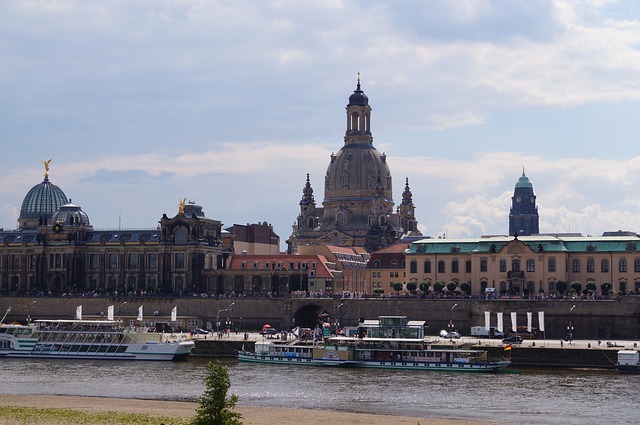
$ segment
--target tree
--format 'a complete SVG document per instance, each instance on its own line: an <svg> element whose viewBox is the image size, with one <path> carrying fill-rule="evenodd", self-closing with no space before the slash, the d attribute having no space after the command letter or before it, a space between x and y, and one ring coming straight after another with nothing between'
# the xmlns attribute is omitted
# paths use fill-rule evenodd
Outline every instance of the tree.
<svg viewBox="0 0 640 425"><path fill-rule="evenodd" d="M456 282L454 281L450 281L446 286L449 292L452 293L456 290L458 286Z"/></svg>
<svg viewBox="0 0 640 425"><path fill-rule="evenodd" d="M588 281L586 285L586 290L590 293L592 294L596 289L596 285L595 281Z"/></svg>
<svg viewBox="0 0 640 425"><path fill-rule="evenodd" d="M571 290L575 291L578 295L580 294L582 290L582 286L580 282L578 281L573 281L571 284Z"/></svg>
<svg viewBox="0 0 640 425"><path fill-rule="evenodd" d="M601 285L601 291L602 295L609 295L609 294L612 289L612 285L610 282L606 281L603 281Z"/></svg>
<svg viewBox="0 0 640 425"><path fill-rule="evenodd" d="M237 395L233 395L227 398L227 393L230 386L230 381L227 368L222 365L218 359L214 362L208 362L207 369L203 381L206 389L198 401L200 405L197 411L197 415L191 423L193 425L242 425L240 413L232 411L236 404L238 399Z"/></svg>
<svg viewBox="0 0 640 425"><path fill-rule="evenodd" d="M425 282L424 282L420 284L419 287L420 290L425 293L427 292L429 288L429 284Z"/></svg>
<svg viewBox="0 0 640 425"><path fill-rule="evenodd" d="M466 295L470 294L471 290L471 286L470 282L466 281L465 281L460 284L460 288Z"/></svg>
<svg viewBox="0 0 640 425"><path fill-rule="evenodd" d="M396 282L392 284L392 286L394 290L397 293L403 289L404 284L400 282Z"/></svg>
<svg viewBox="0 0 640 425"><path fill-rule="evenodd" d="M440 281L436 281L433 286L435 292L437 293L441 293L444 287L444 284Z"/></svg>
<svg viewBox="0 0 640 425"><path fill-rule="evenodd" d="M558 281L555 286L557 291L561 294L564 294L567 288L567 285L565 281Z"/></svg>
<svg viewBox="0 0 640 425"><path fill-rule="evenodd" d="M407 285L407 291L408 289L411 293L415 293L415 292L417 288L417 283L415 282L408 282Z"/></svg>

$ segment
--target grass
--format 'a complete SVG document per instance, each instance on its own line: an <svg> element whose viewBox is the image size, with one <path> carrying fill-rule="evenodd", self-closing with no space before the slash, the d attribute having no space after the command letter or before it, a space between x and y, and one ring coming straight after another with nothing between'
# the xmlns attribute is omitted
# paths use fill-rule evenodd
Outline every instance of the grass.
<svg viewBox="0 0 640 425"><path fill-rule="evenodd" d="M7 406L5 407L0 407L0 425L48 424L53 425L145 425L187 425L191 418L179 418L168 416L158 416L146 414L141 414L114 412L94 412L69 409L51 408L39 408Z"/></svg>

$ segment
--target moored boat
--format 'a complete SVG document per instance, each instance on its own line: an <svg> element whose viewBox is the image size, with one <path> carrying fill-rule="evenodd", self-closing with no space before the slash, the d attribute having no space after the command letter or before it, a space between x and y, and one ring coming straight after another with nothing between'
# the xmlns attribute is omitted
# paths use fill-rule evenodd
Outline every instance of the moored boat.
<svg viewBox="0 0 640 425"><path fill-rule="evenodd" d="M246 362L327 366L392 369L479 372L497 372L511 365L511 360L506 358L490 359L486 350L466 349L456 347L438 346L424 336L425 321L409 321L406 316L382 316L375 320L366 320L359 324L357 336L329 336L316 343L308 344L297 341L284 343L272 342L257 342L254 351L241 350L238 355L239 360Z"/></svg>
<svg viewBox="0 0 640 425"><path fill-rule="evenodd" d="M625 373L640 374L640 352L636 350L621 350L617 352L618 360L616 364L616 369L620 372Z"/></svg>
<svg viewBox="0 0 640 425"><path fill-rule="evenodd" d="M29 358L87 359L128 360L146 360L165 361L186 359L190 354L195 344L185 336L169 334L146 332L146 328L125 328L120 321L106 320L38 320L29 325L11 324L0 324L0 357Z"/></svg>

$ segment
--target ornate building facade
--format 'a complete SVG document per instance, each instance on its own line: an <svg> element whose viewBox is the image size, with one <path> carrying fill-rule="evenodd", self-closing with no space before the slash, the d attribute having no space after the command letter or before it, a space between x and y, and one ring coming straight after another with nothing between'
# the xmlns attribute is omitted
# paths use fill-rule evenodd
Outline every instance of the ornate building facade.
<svg viewBox="0 0 640 425"><path fill-rule="evenodd" d="M88 215L68 199L62 190L49 181L48 170L49 162L45 161L45 180L28 191L23 201L17 230L0 231L0 293L60 294L65 293L116 294L176 294L224 290L215 282L210 282L203 272L223 267L232 251L232 243L224 238L221 222L205 217L201 207L193 203L181 202L177 214L171 218L164 214L155 229L120 229L96 230L90 223Z"/></svg>
<svg viewBox="0 0 640 425"><path fill-rule="evenodd" d="M356 89L351 95L346 109L347 124L342 148L336 153L332 153L324 181L324 199L321 207L317 206L308 174L300 204L300 212L294 225L292 234L288 241L288 253L298 252L298 247L306 245L331 245L364 247L371 252L388 245L407 235L419 235L412 197L407 178L403 195L403 200L398 209L394 209L394 203L392 193L392 178L386 155L380 154L373 144L373 138L371 130L371 108L367 95L362 91L359 76Z"/></svg>

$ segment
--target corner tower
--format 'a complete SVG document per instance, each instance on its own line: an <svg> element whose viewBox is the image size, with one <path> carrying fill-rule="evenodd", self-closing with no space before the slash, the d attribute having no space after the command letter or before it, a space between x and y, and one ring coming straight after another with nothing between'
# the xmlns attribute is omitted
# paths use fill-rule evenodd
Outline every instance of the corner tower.
<svg viewBox="0 0 640 425"><path fill-rule="evenodd" d="M532 183L526 175L523 167L523 172L517 183L516 183L509 216L509 235L516 236L527 236L535 234L539 234L539 217Z"/></svg>

